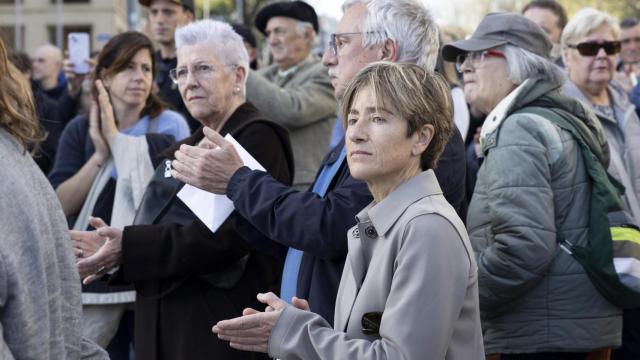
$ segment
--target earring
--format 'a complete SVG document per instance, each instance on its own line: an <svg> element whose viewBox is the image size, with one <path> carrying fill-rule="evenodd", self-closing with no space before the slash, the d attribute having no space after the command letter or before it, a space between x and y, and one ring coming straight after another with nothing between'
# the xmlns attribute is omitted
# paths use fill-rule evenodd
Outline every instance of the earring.
<svg viewBox="0 0 640 360"><path fill-rule="evenodd" d="M236 94L240 93L240 87L235 87L234 90L234 94Z"/></svg>

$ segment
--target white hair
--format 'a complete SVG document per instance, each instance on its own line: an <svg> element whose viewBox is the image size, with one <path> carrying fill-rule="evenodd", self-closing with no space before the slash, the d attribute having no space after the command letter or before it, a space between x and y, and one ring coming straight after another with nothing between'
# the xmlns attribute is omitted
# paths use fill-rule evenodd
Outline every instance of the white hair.
<svg viewBox="0 0 640 360"><path fill-rule="evenodd" d="M243 67L248 75L249 63L249 57L242 38L239 34L237 34L229 24L222 22L208 19L194 22L177 29L175 33L176 50L184 46L205 43L214 51L219 61L225 64Z"/></svg>
<svg viewBox="0 0 640 360"><path fill-rule="evenodd" d="M575 40L587 36L602 26L605 25L610 28L614 39L619 39L621 31L617 20L609 14L592 8L584 8L576 13L567 24L562 33L561 40L562 47L565 47Z"/></svg>
<svg viewBox="0 0 640 360"><path fill-rule="evenodd" d="M307 30L308 29L312 30L314 36L314 38L316 34L312 24L309 22L302 21L298 21L297 23L296 30L299 35L304 35Z"/></svg>
<svg viewBox="0 0 640 360"><path fill-rule="evenodd" d="M363 40L363 46L369 46L383 44L388 38L395 42L399 50L399 62L414 63L428 71L434 71L438 55L439 43L439 30L428 9L421 3L416 0L346 0L342 6L343 13L350 7L360 3L367 5L367 14L362 24Z"/></svg>
<svg viewBox="0 0 640 360"><path fill-rule="evenodd" d="M555 84L561 84L565 82L566 76L561 68L548 59L516 46L508 44L498 47L505 55L507 63L507 71L508 77L515 85L519 85L529 78L542 79Z"/></svg>

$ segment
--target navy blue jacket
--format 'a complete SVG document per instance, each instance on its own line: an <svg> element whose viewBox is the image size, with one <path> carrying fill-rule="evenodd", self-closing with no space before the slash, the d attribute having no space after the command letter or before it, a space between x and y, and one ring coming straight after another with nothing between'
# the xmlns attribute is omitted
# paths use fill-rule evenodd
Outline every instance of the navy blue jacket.
<svg viewBox="0 0 640 360"><path fill-rule="evenodd" d="M302 192L281 184L262 171L253 171L246 167L239 169L230 180L227 189L227 195L234 203L235 209L253 225L268 237L281 244L304 251L297 283L297 296L308 300L312 311L319 314L332 324L336 296L347 251L347 232L355 223L355 215L373 200L366 183L352 178L345 160L331 183L324 198L310 191ZM322 165L331 164L337 160L342 147L343 141L323 161ZM259 248L266 244L254 244Z"/></svg>

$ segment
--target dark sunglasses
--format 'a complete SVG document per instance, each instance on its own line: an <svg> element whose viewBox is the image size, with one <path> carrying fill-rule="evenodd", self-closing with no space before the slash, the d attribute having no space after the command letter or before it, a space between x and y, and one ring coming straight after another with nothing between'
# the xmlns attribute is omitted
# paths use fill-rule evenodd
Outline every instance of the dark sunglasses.
<svg viewBox="0 0 640 360"><path fill-rule="evenodd" d="M620 41L606 41L598 42L592 41L590 42L585 42L574 45L569 44L568 47L573 49L577 49L580 55L585 56L596 56L601 47L605 52L608 55L614 55L620 52L621 46Z"/></svg>

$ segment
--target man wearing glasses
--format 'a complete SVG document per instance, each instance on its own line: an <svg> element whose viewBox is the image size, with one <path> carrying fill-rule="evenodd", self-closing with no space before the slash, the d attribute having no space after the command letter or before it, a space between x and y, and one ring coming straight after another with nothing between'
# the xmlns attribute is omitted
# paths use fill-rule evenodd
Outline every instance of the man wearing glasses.
<svg viewBox="0 0 640 360"><path fill-rule="evenodd" d="M216 167L222 170L212 177L201 177L172 172L177 179L214 193L225 194L234 202L235 209L253 225L274 241L289 247L284 269L280 297L289 302L294 296L307 300L311 310L333 324L335 300L347 251L347 232L355 223L355 215L373 200L365 183L352 178L346 163L342 140L326 156L311 191L298 191L280 184L264 172L252 171L231 155L233 150L223 145L222 149L212 150L217 160ZM424 6L416 0L347 0L343 6L344 14L324 53L323 62L328 68L335 96L338 100L342 98L346 85L358 71L370 63L380 60L415 63L427 69L434 69L438 50L437 26ZM443 156L438 163L437 176L443 188L464 189L465 166L462 140L458 132L456 142L450 140L447 147L456 146L459 156ZM192 158L184 164L194 170L206 165L204 159ZM445 196L456 208L454 197L444 189Z"/></svg>
<svg viewBox="0 0 640 360"><path fill-rule="evenodd" d="M311 53L319 27L317 15L312 7L303 1L273 3L262 8L255 17L255 25L266 37L273 60L273 64L258 71L250 71L247 83L247 100L253 103L266 116L289 130L292 145L295 155L295 173L293 185L297 190L307 190L313 182L316 172L328 147L331 129L335 121L337 105L328 76L318 57Z"/></svg>

